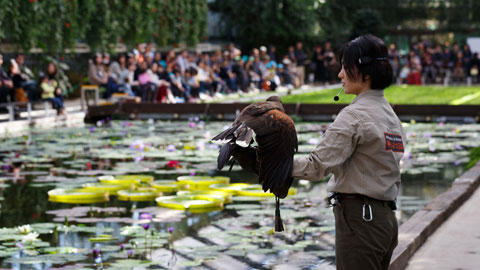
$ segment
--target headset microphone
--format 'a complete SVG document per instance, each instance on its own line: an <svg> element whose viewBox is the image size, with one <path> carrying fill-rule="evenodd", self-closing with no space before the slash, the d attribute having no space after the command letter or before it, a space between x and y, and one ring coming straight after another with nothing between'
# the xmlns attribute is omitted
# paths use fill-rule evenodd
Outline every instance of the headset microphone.
<svg viewBox="0 0 480 270"><path fill-rule="evenodd" d="M336 94L338 95L334 96L334 101L338 101L339 99L339 95L343 90L344 92L344 88L343 88Z"/></svg>

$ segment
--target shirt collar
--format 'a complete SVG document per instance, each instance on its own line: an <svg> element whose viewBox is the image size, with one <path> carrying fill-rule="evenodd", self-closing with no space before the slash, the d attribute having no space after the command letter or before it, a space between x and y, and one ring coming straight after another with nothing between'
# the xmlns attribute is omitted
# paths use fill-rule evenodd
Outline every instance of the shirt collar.
<svg viewBox="0 0 480 270"><path fill-rule="evenodd" d="M356 96L354 100L350 103L353 104L357 102L357 101L366 97L373 96L380 97L384 97L384 91L382 90L368 90Z"/></svg>

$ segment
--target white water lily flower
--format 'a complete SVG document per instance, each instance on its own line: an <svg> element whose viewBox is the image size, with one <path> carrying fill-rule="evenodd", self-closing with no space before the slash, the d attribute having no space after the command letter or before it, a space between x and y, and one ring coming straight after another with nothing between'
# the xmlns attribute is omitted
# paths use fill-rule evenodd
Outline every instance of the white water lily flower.
<svg viewBox="0 0 480 270"><path fill-rule="evenodd" d="M27 234L31 232L32 230L31 226L27 224L27 225L18 226L17 229L21 234Z"/></svg>
<svg viewBox="0 0 480 270"><path fill-rule="evenodd" d="M135 225L133 226L126 226L121 228L121 235L134 235L144 231L142 227Z"/></svg>
<svg viewBox="0 0 480 270"><path fill-rule="evenodd" d="M28 242L32 242L38 240L39 233L35 232L30 232L32 233L29 233L22 238L22 242L24 243Z"/></svg>

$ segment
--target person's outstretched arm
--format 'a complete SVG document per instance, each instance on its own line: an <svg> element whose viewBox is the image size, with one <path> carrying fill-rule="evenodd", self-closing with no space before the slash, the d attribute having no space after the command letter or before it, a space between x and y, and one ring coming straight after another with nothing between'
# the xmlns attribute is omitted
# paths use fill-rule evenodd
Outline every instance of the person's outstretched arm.
<svg viewBox="0 0 480 270"><path fill-rule="evenodd" d="M348 111L344 110L337 117L332 125L330 126L322 137L320 142L312 152L308 156L295 159L292 174L293 177L309 180L320 180L346 161L352 154L357 144L361 143L362 139L358 132L359 126L359 120L354 114Z"/></svg>

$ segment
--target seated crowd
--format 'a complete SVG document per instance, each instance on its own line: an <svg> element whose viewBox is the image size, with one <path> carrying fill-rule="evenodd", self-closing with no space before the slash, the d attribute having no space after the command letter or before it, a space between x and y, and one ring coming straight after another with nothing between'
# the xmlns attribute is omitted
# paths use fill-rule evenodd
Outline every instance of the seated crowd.
<svg viewBox="0 0 480 270"><path fill-rule="evenodd" d="M297 88L307 81L318 83L333 83L338 82L337 74L340 67L329 41L314 48L310 58L304 50L302 42L298 42L295 46L290 46L285 54L281 57L274 46L255 48L245 54L231 43L225 51L203 52L191 52L184 50L177 53L173 50L166 52L155 51L153 44L140 44L130 53L117 55L113 61L109 54L95 54L88 64L88 83L102 86L106 89L104 98L109 98L115 93L138 97L142 100L167 103L195 102L199 100L204 100L230 93L256 91L274 91L279 87L290 89ZM473 84L480 81L480 62L478 53L472 53L466 44L461 50L458 44L444 46L425 42L411 44L410 51L398 51L394 43L389 45L389 57L394 73L394 83L425 84L446 83L466 83L468 78ZM57 80L57 67L54 62L49 63L45 71L40 73L36 81L32 72L25 64L25 58L22 53L11 59L7 71L2 68L4 56L0 55L0 103L15 101L29 101L48 100L60 115L63 111L63 96Z"/></svg>
<svg viewBox="0 0 480 270"><path fill-rule="evenodd" d="M144 48L140 45L130 53L118 55L112 62L109 54L102 54L98 53L89 61L88 76L90 83L100 85L106 88L105 98L109 98L112 94L119 92L139 97L144 101L153 101L171 103L193 102L199 99L203 100L229 93L241 91L246 92L253 90L275 90L279 85L290 89L301 85L304 81L304 66L307 58L302 48L302 44L298 43L291 55L286 55L277 61L272 46L269 51L263 46L258 49L253 49L250 56L243 53L231 43L225 52L218 51L211 53L194 53L183 50L178 54L172 50L165 54L153 50L153 46L149 44Z"/></svg>
<svg viewBox="0 0 480 270"><path fill-rule="evenodd" d="M59 86L57 79L57 65L53 62L49 63L45 72L40 72L38 81L35 81L33 72L24 63L25 58L23 54L17 54L15 58L11 59L9 67L7 71L2 68L3 60L3 55L0 55L0 103L4 103L16 101L21 102L45 100L50 102L53 108L57 110L57 114L64 114L63 97L62 90Z"/></svg>
<svg viewBox="0 0 480 270"><path fill-rule="evenodd" d="M472 83L479 82L479 75L480 62L478 53L472 53L468 44L464 45L462 50L458 44L451 46L447 44L443 46L438 44L425 42L424 41L412 44L409 51L403 54L399 52L394 44L390 44L389 49L389 58L393 68L394 74L394 82L410 84L433 84L437 83L458 84L466 83L469 77Z"/></svg>

